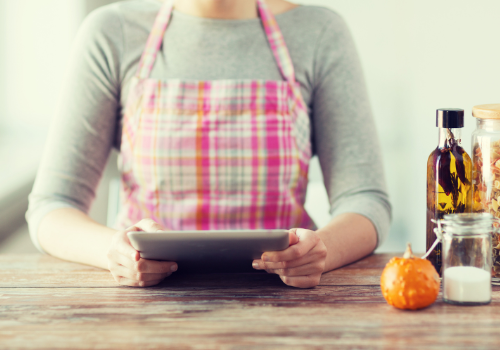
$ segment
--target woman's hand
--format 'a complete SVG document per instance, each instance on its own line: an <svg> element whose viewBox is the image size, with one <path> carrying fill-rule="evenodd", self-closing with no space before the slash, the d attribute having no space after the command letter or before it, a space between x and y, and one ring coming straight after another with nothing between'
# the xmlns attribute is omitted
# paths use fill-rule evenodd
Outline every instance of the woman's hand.
<svg viewBox="0 0 500 350"><path fill-rule="evenodd" d="M145 287L152 286L157 284L177 270L178 266L175 262L149 260L140 258L140 254L132 246L127 236L127 232L134 231L144 231L149 232L164 231L161 226L151 219L145 219L124 231L117 232L113 237L112 243L107 254L108 262L108 267L115 280L122 285L138 287Z"/></svg>
<svg viewBox="0 0 500 350"><path fill-rule="evenodd" d="M318 285L325 267L327 252L326 246L317 234L313 230L299 229L290 229L290 247L282 251L265 252L259 260L254 260L252 266L256 269L261 270L265 270L269 273L273 273L278 274L284 283L290 286L302 288L310 288Z"/></svg>

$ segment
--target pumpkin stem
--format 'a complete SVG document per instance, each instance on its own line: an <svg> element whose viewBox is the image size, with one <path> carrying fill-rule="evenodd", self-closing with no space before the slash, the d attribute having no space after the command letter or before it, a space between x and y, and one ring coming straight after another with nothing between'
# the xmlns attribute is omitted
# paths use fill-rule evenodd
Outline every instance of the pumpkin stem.
<svg viewBox="0 0 500 350"><path fill-rule="evenodd" d="M407 243L407 248L403 256L404 259L414 258L413 253L411 247L411 243Z"/></svg>

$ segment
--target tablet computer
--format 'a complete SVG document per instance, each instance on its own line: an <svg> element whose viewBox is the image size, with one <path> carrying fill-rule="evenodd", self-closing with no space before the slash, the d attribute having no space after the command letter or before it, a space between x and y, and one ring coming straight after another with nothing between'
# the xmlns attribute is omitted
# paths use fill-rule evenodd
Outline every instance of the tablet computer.
<svg viewBox="0 0 500 350"><path fill-rule="evenodd" d="M207 230L205 231L169 231L152 233L139 231L128 232L128 236L132 245L140 254L143 259L173 261L178 263L180 269L186 268L203 270L209 267L221 267L231 265L236 268L248 265L251 269L251 260L260 259L263 253L267 251L280 251L289 247L289 237L288 230Z"/></svg>

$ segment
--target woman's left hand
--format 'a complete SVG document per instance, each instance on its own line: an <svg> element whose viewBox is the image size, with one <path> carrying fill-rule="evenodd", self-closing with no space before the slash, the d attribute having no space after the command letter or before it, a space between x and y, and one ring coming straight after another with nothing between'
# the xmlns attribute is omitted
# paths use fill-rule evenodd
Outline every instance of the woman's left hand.
<svg viewBox="0 0 500 350"><path fill-rule="evenodd" d="M283 282L290 286L302 288L310 288L318 285L325 267L327 252L326 246L320 238L314 231L300 228L295 228L290 230L290 247L282 251L265 252L260 259L254 260L252 266L258 270L265 270L269 273L273 273L278 274Z"/></svg>

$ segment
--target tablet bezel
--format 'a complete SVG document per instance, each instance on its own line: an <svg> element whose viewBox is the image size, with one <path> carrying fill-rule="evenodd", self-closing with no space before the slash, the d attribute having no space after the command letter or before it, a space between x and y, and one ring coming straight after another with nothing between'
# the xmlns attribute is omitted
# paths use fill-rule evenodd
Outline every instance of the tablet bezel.
<svg viewBox="0 0 500 350"><path fill-rule="evenodd" d="M132 231L127 234L133 247L140 252L142 259L175 261L180 264L199 265L197 264L220 265L229 263L246 262L260 258L265 251L280 251L289 247L289 230L202 230L149 232L139 231Z"/></svg>

